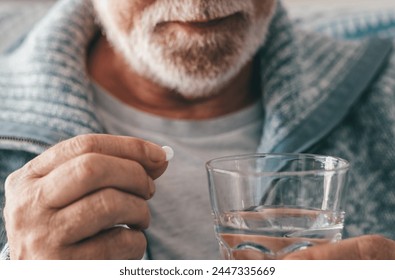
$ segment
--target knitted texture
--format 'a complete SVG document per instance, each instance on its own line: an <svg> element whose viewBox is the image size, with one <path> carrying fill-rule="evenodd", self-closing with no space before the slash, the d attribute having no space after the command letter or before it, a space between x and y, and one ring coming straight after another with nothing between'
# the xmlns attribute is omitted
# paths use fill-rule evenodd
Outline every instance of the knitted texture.
<svg viewBox="0 0 395 280"><path fill-rule="evenodd" d="M5 55L0 58L0 99L5 101L0 106L1 113L0 121L5 120L10 124L29 127L33 130L44 127L46 131L39 139L51 137L50 142L56 142L73 136L90 132L99 132L101 129L93 113L92 98L90 91L90 81L86 73L85 65L86 53L90 41L97 30L94 21L90 1L61 1L47 14L45 18L37 23L27 36L20 34L20 38L9 47ZM8 29L0 31L7 38L13 31Z"/></svg>
<svg viewBox="0 0 395 280"><path fill-rule="evenodd" d="M297 24L304 29L317 31L323 34L327 34L338 38L355 39L366 37L368 35L379 36L383 38L395 38L395 2L391 0L352 0L346 1L334 0L314 0L294 1L285 1L290 11L292 17Z"/></svg>

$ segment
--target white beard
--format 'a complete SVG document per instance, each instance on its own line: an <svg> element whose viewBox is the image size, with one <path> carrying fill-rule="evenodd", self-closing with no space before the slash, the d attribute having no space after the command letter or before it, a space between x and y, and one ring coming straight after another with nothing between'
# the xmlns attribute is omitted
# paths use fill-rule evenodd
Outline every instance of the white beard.
<svg viewBox="0 0 395 280"><path fill-rule="evenodd" d="M115 49L123 55L126 61L134 71L160 85L176 92L189 99L194 98L204 97L214 93L223 87L240 72L242 68L250 61L260 46L264 44L269 25L275 9L274 6L269 17L255 18L253 2L246 0L216 0L212 1L182 0L158 0L143 10L141 17L135 18L134 25L128 34L122 31L117 24L113 14L109 13L109 5L116 5L115 1L103 0L96 0L95 6L101 23L108 39ZM230 29L223 32L210 32L190 34L179 29L174 32L158 34L155 29L158 23L173 21L202 21L227 16L242 11L245 19L238 30Z"/></svg>

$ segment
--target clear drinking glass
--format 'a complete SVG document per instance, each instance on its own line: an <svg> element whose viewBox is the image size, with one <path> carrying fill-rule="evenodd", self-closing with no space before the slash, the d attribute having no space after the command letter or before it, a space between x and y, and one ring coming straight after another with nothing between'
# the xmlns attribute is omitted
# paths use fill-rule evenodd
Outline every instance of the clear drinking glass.
<svg viewBox="0 0 395 280"><path fill-rule="evenodd" d="M341 240L344 218L344 202L349 164L346 160L334 157L306 154L253 154L227 157L210 160L206 165L208 173L210 197L214 219L215 231L220 247L221 254L224 259L279 259L292 252L316 245Z"/></svg>

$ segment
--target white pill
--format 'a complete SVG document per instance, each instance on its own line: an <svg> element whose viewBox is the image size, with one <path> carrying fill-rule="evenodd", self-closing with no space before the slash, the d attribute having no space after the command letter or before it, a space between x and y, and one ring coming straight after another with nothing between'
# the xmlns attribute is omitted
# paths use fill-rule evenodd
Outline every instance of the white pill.
<svg viewBox="0 0 395 280"><path fill-rule="evenodd" d="M166 161L171 161L169 160L173 159L174 155L174 151L171 147L167 146L163 146L162 149L165 151L166 155Z"/></svg>

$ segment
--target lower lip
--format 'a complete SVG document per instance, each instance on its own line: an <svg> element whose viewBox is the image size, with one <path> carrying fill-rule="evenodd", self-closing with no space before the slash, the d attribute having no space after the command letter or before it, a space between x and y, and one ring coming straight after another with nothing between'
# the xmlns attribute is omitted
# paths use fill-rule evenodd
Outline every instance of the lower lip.
<svg viewBox="0 0 395 280"><path fill-rule="evenodd" d="M159 29L174 26L183 28L191 30L200 31L200 32L211 31L222 28L223 27L229 27L229 25L237 23L237 22L242 20L243 16L241 13L236 13L229 16L223 18L219 18L214 20L208 21L194 21L186 22L176 21L164 22L157 25L158 30Z"/></svg>

